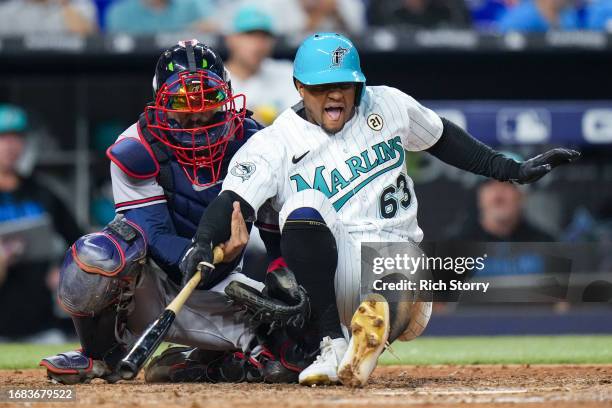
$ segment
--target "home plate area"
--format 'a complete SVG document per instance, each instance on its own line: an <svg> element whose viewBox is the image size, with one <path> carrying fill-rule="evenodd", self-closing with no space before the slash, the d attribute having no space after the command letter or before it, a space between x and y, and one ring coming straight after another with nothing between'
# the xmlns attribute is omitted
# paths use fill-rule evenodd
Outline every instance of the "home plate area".
<svg viewBox="0 0 612 408"><path fill-rule="evenodd" d="M366 388L352 389L340 386L324 387L302 387L298 385L251 384L145 384L141 376L135 381L109 385L98 379L90 384L76 386L76 402L44 403L56 407L115 407L150 406L203 408L226 407L288 408L292 407L371 406L394 407L398 406L457 407L467 406L488 407L595 407L612 406L612 365L468 365L462 366L392 366L378 367ZM3 388L39 388L55 386L47 381L43 369L0 371L0 383ZM5 399L0 406L13 407L24 407L23 403L11 403ZM35 406L45 406L41 403Z"/></svg>

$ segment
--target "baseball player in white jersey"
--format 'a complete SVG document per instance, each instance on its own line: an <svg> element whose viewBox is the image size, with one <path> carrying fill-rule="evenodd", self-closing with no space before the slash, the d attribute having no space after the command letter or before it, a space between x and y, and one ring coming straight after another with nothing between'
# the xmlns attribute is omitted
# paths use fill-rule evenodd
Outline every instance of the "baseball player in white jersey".
<svg viewBox="0 0 612 408"><path fill-rule="evenodd" d="M555 166L575 160L580 153L565 149L555 149L522 163L507 158L479 142L451 122L439 116L399 90L384 86L366 87L356 48L347 37L333 33L319 33L307 38L298 49L294 64L294 81L302 99L301 103L283 112L272 125L256 133L233 157L220 197L227 195L240 202L245 214L254 213L266 202L279 211L281 234L281 252L287 264L311 297L312 313L321 338L319 357L299 375L299 382L305 385L338 383L359 387L365 384L386 344L398 339L410 340L420 335L430 320L431 302L409 302L405 304L369 301L360 302L360 242L420 242L424 235L417 222L417 202L412 181L405 169L405 151L425 151L456 167L500 180L530 183L542 177ZM194 245L200 259L210 259L210 247L226 237L231 210L227 199L224 207L212 202L200 224ZM340 325L351 328L350 343L346 340Z"/></svg>

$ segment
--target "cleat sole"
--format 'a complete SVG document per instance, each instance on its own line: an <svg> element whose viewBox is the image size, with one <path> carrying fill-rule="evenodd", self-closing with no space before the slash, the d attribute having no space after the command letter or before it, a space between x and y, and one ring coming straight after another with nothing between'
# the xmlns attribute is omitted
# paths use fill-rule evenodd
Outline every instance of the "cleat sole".
<svg viewBox="0 0 612 408"><path fill-rule="evenodd" d="M390 324L389 309L388 305L380 295L372 295L370 300L362 302L352 319L351 328L352 337L347 351L340 365L338 376L342 384L352 387L361 387L365 385L370 375L376 366L378 358L384 349L388 339Z"/></svg>

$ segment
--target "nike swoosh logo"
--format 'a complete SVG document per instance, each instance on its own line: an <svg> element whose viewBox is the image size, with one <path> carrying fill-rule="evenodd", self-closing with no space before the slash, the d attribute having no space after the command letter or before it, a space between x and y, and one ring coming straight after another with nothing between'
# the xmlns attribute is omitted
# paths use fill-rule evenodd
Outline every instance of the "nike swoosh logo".
<svg viewBox="0 0 612 408"><path fill-rule="evenodd" d="M306 156L309 152L308 150L307 152L306 152L300 156L296 158L295 154L292 159L292 163L295 164L296 164Z"/></svg>

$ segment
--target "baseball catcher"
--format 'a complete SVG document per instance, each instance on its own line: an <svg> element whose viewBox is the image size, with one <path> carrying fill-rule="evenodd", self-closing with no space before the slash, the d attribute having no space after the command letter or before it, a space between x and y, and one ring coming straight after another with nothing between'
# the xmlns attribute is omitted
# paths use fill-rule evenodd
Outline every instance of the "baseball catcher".
<svg viewBox="0 0 612 408"><path fill-rule="evenodd" d="M69 248L61 269L59 302L72 317L82 348L46 358L41 361L51 379L66 384L82 383L98 377L113 383L119 379L116 367L129 345L159 314L196 270L201 251L192 241L202 214L219 193L232 156L261 127L245 108L245 95L233 95L229 76L217 52L196 40L183 42L163 52L159 58L153 80L154 102L146 106L138 121L124 131L107 151L110 167L117 217L101 231L81 237ZM145 373L146 381L294 381L306 361L300 360L293 364L291 357L279 359L279 345L283 343L285 356L300 354L284 336L288 327L303 327L307 319L307 297L289 270L279 261L272 264L266 278L266 287L241 273L241 258L255 214L244 214L238 202L231 204L230 234L220 245L224 253L223 262L203 276L198 288L188 300L165 339L186 346L170 348L152 361ZM271 255L278 255L278 214L263 209L258 219L262 222L261 235ZM245 166L231 169L235 177L248 179L252 169ZM230 298L224 293L231 281Z"/></svg>

